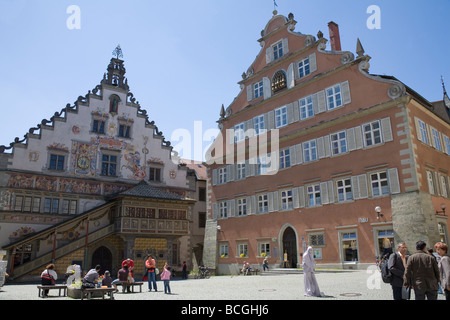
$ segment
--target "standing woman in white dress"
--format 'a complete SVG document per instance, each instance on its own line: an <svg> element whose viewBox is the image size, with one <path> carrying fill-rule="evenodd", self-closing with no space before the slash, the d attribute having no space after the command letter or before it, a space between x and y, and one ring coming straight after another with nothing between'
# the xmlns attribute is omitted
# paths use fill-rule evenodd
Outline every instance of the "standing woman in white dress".
<svg viewBox="0 0 450 320"><path fill-rule="evenodd" d="M309 246L306 251L303 255L303 260L302 264L304 275L304 282L305 296L315 296L319 297L322 296L315 276L315 263L313 255L313 250L311 246Z"/></svg>

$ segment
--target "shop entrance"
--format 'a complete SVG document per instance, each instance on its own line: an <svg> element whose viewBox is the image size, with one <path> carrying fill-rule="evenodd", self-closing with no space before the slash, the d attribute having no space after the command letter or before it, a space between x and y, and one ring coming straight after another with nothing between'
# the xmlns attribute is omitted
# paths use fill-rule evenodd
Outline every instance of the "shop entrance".
<svg viewBox="0 0 450 320"><path fill-rule="evenodd" d="M284 231L282 239L283 239L283 260L282 267L287 268L296 268L298 262L297 255L298 257L297 246L297 238L295 232L291 227L287 227Z"/></svg>

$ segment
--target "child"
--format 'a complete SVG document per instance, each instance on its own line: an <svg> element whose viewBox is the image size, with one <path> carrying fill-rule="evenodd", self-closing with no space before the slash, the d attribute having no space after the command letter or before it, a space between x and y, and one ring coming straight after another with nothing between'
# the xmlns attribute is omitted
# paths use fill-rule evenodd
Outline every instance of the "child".
<svg viewBox="0 0 450 320"><path fill-rule="evenodd" d="M113 281L110 275L110 272L109 271L105 271L104 275L104 279L103 277L101 285L104 286L108 287L109 289L112 285L112 281Z"/></svg>
<svg viewBox="0 0 450 320"><path fill-rule="evenodd" d="M164 271L162 272L160 276L164 283L164 290L165 294L171 294L170 285L170 278L171 276L170 267L169 267L166 262L164 266Z"/></svg>

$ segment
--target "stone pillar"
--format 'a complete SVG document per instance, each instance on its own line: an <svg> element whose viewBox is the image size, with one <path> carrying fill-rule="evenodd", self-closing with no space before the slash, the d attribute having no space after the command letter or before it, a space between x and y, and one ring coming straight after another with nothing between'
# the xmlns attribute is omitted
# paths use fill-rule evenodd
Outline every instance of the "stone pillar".
<svg viewBox="0 0 450 320"><path fill-rule="evenodd" d="M209 219L206 221L205 232L204 242L203 255L203 263L205 267L212 269L217 269L217 260L218 256L217 251L217 221Z"/></svg>
<svg viewBox="0 0 450 320"><path fill-rule="evenodd" d="M431 195L421 191L415 191L391 196L392 220L393 220L394 238L395 243L405 242L408 248L409 253L414 253L416 250L416 242L421 240L426 242L427 247L433 247L434 244L439 241L439 231L434 209L432 203Z"/></svg>

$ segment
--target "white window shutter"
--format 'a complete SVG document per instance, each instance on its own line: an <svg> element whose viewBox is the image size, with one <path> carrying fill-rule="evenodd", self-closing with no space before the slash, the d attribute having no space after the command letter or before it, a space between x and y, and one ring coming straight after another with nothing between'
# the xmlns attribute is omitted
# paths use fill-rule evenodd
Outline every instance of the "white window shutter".
<svg viewBox="0 0 450 320"><path fill-rule="evenodd" d="M230 181L234 181L235 177L235 164L230 164L229 166L228 164L226 169L227 175L227 182Z"/></svg>
<svg viewBox="0 0 450 320"><path fill-rule="evenodd" d="M359 186L358 180L357 176L352 176L351 179L352 183L352 187L353 197L355 200L360 199Z"/></svg>
<svg viewBox="0 0 450 320"><path fill-rule="evenodd" d="M323 137L319 137L318 139L317 137L317 151L319 159L324 158L325 156L324 138Z"/></svg>
<svg viewBox="0 0 450 320"><path fill-rule="evenodd" d="M302 186L298 188L299 200L299 204L300 208L306 207L305 206L305 201L304 186Z"/></svg>
<svg viewBox="0 0 450 320"><path fill-rule="evenodd" d="M320 188L321 200L322 204L328 204L329 202L328 190L328 186L327 182L321 182L320 184Z"/></svg>
<svg viewBox="0 0 450 320"><path fill-rule="evenodd" d="M298 187L292 189L293 203L293 208L299 208L300 206Z"/></svg>
<svg viewBox="0 0 450 320"><path fill-rule="evenodd" d="M293 113L294 117L293 121L296 122L298 122L300 119L300 115L299 104L298 100L296 100L292 103L293 107Z"/></svg>
<svg viewBox="0 0 450 320"><path fill-rule="evenodd" d="M266 195L268 195L268 208L269 212L273 212L275 211L274 206L274 194L271 192L270 192Z"/></svg>
<svg viewBox="0 0 450 320"><path fill-rule="evenodd" d="M313 53L309 55L309 59L310 71L312 73L316 71L317 69L316 55L317 54Z"/></svg>
<svg viewBox="0 0 450 320"><path fill-rule="evenodd" d="M288 68L287 71L286 78L287 84L287 88L290 89L294 87L295 85L294 67L294 63L291 63Z"/></svg>
<svg viewBox="0 0 450 320"><path fill-rule="evenodd" d="M363 141L362 130L361 126L357 126L359 127L354 127L354 134L356 145L356 149L362 149L363 147Z"/></svg>
<svg viewBox="0 0 450 320"><path fill-rule="evenodd" d="M217 203L213 203L212 206L212 212L213 220L217 220L218 218L218 205Z"/></svg>
<svg viewBox="0 0 450 320"><path fill-rule="evenodd" d="M363 174L358 176L357 175L359 187L359 198L368 198L368 192L367 175L365 174Z"/></svg>
<svg viewBox="0 0 450 320"><path fill-rule="evenodd" d="M254 129L253 118L249 119L250 120L245 121L244 128L245 132L245 136L249 138L253 137L255 132Z"/></svg>
<svg viewBox="0 0 450 320"><path fill-rule="evenodd" d="M328 193L329 203L333 203L337 200L335 200L334 187L334 183L335 182L331 181L326 182L328 183Z"/></svg>
<svg viewBox="0 0 450 320"><path fill-rule="evenodd" d="M217 169L213 169L212 172L212 184L214 187L217 183L218 179L218 171Z"/></svg>
<svg viewBox="0 0 450 320"><path fill-rule="evenodd" d="M392 169L388 169L388 175L390 191L391 194L395 194L400 193L400 185L399 181L398 172L397 168L390 168Z"/></svg>
<svg viewBox="0 0 450 320"><path fill-rule="evenodd" d="M331 155L331 149L330 136L328 135L323 137L324 139L324 147L325 157L330 157Z"/></svg>
<svg viewBox="0 0 450 320"><path fill-rule="evenodd" d="M293 166L297 164L296 155L296 149L295 144L294 146L290 146L289 149L290 162L290 166Z"/></svg>
<svg viewBox="0 0 450 320"><path fill-rule="evenodd" d="M283 38L282 41L283 51L283 55L287 55L285 54L289 53L289 47L288 40L287 38Z"/></svg>
<svg viewBox="0 0 450 320"><path fill-rule="evenodd" d="M266 49L266 63L268 64L273 61L273 50L272 46L271 46Z"/></svg>
<svg viewBox="0 0 450 320"><path fill-rule="evenodd" d="M349 82L347 81L343 82L341 84L342 93L343 101L343 105L351 103L351 97L350 93Z"/></svg>
<svg viewBox="0 0 450 320"><path fill-rule="evenodd" d="M272 94L271 87L271 83L268 77L263 77L263 90L264 100L265 100L271 97L271 92Z"/></svg>
<svg viewBox="0 0 450 320"><path fill-rule="evenodd" d="M296 163L299 164L303 163L303 156L302 145L301 143L296 145L295 144L296 159Z"/></svg>
<svg viewBox="0 0 450 320"><path fill-rule="evenodd" d="M326 98L325 91L323 90L316 93L317 97L318 106L317 109L317 113L321 113L326 111L327 109L327 108Z"/></svg>
<svg viewBox="0 0 450 320"><path fill-rule="evenodd" d="M293 103L289 103L287 106L287 118L288 124L289 124L293 123L294 119L294 116Z"/></svg>
<svg viewBox="0 0 450 320"><path fill-rule="evenodd" d="M274 110L272 110L268 112L267 131L268 130L274 129L275 125Z"/></svg>
<svg viewBox="0 0 450 320"><path fill-rule="evenodd" d="M384 142L388 142L393 140L393 136L391 126L390 118L389 117L381 119L381 124L383 140Z"/></svg>
<svg viewBox="0 0 450 320"><path fill-rule="evenodd" d="M354 128L349 128L351 129L347 129L346 131L347 143L349 152L350 151L352 151L356 149L356 145L355 136Z"/></svg>
<svg viewBox="0 0 450 320"><path fill-rule="evenodd" d="M228 217L234 217L235 215L235 199L231 199L233 200L227 200L227 207L228 213Z"/></svg>
<svg viewBox="0 0 450 320"><path fill-rule="evenodd" d="M253 92L254 92L253 88L253 84L249 85L247 87L247 100L248 102L252 100L253 100Z"/></svg>

